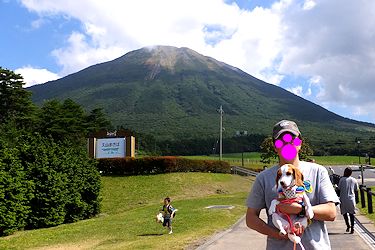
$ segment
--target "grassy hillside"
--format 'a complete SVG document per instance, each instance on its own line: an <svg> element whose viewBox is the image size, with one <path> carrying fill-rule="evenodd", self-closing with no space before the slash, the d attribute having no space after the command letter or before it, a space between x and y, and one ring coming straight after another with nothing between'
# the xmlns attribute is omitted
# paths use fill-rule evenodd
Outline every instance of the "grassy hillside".
<svg viewBox="0 0 375 250"><path fill-rule="evenodd" d="M281 88L264 82L238 69L209 57L203 56L190 49L164 46L157 46L153 48L144 48L130 52L115 60L93 66L58 80L31 87L34 102L42 104L44 100L55 98L62 99L70 98L79 103L89 110L100 107L109 115L114 125L120 125L138 132L151 135L159 140L189 138L218 138L219 116L216 110L222 105L224 110L224 137L232 137L236 130L269 135L272 129L273 124L282 119L292 119L298 122L304 135L317 145L332 147L340 140L348 144L337 146L350 148L356 137L360 137L364 140L374 136L375 125L355 121L341 117L317 105L295 95Z"/></svg>
<svg viewBox="0 0 375 250"><path fill-rule="evenodd" d="M230 226L246 212L245 200L253 179L246 177L234 176L226 174L192 173L175 173L171 174L146 176L116 177L103 177L103 206L101 215L92 219L45 229L18 232L11 236L0 238L0 249L122 249L164 249L168 243L168 249L180 249L214 233ZM173 223L174 229L174 234L168 235L167 230L155 222L154 217L162 205L164 196L171 196L173 205L179 210ZM209 210L204 207L210 205L234 205L235 209L227 210Z"/></svg>

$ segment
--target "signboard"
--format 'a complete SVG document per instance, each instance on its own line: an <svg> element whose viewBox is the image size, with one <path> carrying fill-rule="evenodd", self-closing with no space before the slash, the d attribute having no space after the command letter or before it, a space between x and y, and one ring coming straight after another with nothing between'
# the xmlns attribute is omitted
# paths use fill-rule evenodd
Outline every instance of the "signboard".
<svg viewBox="0 0 375 250"><path fill-rule="evenodd" d="M125 157L126 153L125 151L126 139L124 138L105 138L101 139L97 139L96 142L95 158L114 158Z"/></svg>

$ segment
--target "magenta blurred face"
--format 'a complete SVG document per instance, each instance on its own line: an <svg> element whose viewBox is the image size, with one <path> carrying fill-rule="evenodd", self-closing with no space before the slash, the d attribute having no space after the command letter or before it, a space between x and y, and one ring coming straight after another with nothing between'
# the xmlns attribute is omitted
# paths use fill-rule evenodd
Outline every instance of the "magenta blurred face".
<svg viewBox="0 0 375 250"><path fill-rule="evenodd" d="M293 145L298 146L300 146L302 142L302 140L297 137L293 140Z"/></svg>
<svg viewBox="0 0 375 250"><path fill-rule="evenodd" d="M293 137L291 136L293 135L287 134L283 135L283 138L282 138L284 142L288 142L287 143L291 142Z"/></svg>
<svg viewBox="0 0 375 250"><path fill-rule="evenodd" d="M275 147L279 149L280 148L285 144L281 141L283 140L279 140L279 139L275 141Z"/></svg>
<svg viewBox="0 0 375 250"><path fill-rule="evenodd" d="M293 136L290 134L284 134L282 137L282 139L277 139L274 144L277 149L281 149L281 155L284 159L289 160L291 160L295 158L298 152L296 148L297 147L301 145L302 141L302 140L297 137L296 136L293 140Z"/></svg>

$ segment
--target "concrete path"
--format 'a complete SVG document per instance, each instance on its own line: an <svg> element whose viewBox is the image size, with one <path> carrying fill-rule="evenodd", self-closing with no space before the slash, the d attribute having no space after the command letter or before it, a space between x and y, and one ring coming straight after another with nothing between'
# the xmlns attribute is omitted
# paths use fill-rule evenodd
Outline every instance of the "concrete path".
<svg viewBox="0 0 375 250"><path fill-rule="evenodd" d="M244 250L257 249L261 250L266 248L266 236L262 235L255 231L247 228L245 221L245 215L231 228L214 236L209 239L202 245L195 249L200 250L231 250L229 249ZM326 222L328 228L331 245L333 250L367 250L371 249L375 250L375 242L370 239L369 238L358 225L355 225L355 234L350 234L345 232L346 226L343 218L338 210L338 216L334 222ZM375 227L372 222L363 216L360 215L355 217L371 232L375 234ZM262 210L261 217L264 221L266 218L265 210Z"/></svg>

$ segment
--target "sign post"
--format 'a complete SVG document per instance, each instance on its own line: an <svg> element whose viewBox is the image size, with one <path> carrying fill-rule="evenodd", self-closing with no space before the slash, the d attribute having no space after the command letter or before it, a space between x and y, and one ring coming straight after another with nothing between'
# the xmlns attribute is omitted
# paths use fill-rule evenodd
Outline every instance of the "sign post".
<svg viewBox="0 0 375 250"><path fill-rule="evenodd" d="M116 158L135 157L135 138L130 131L126 130L122 130L110 132L103 130L92 134L88 139L88 150L90 158Z"/></svg>

